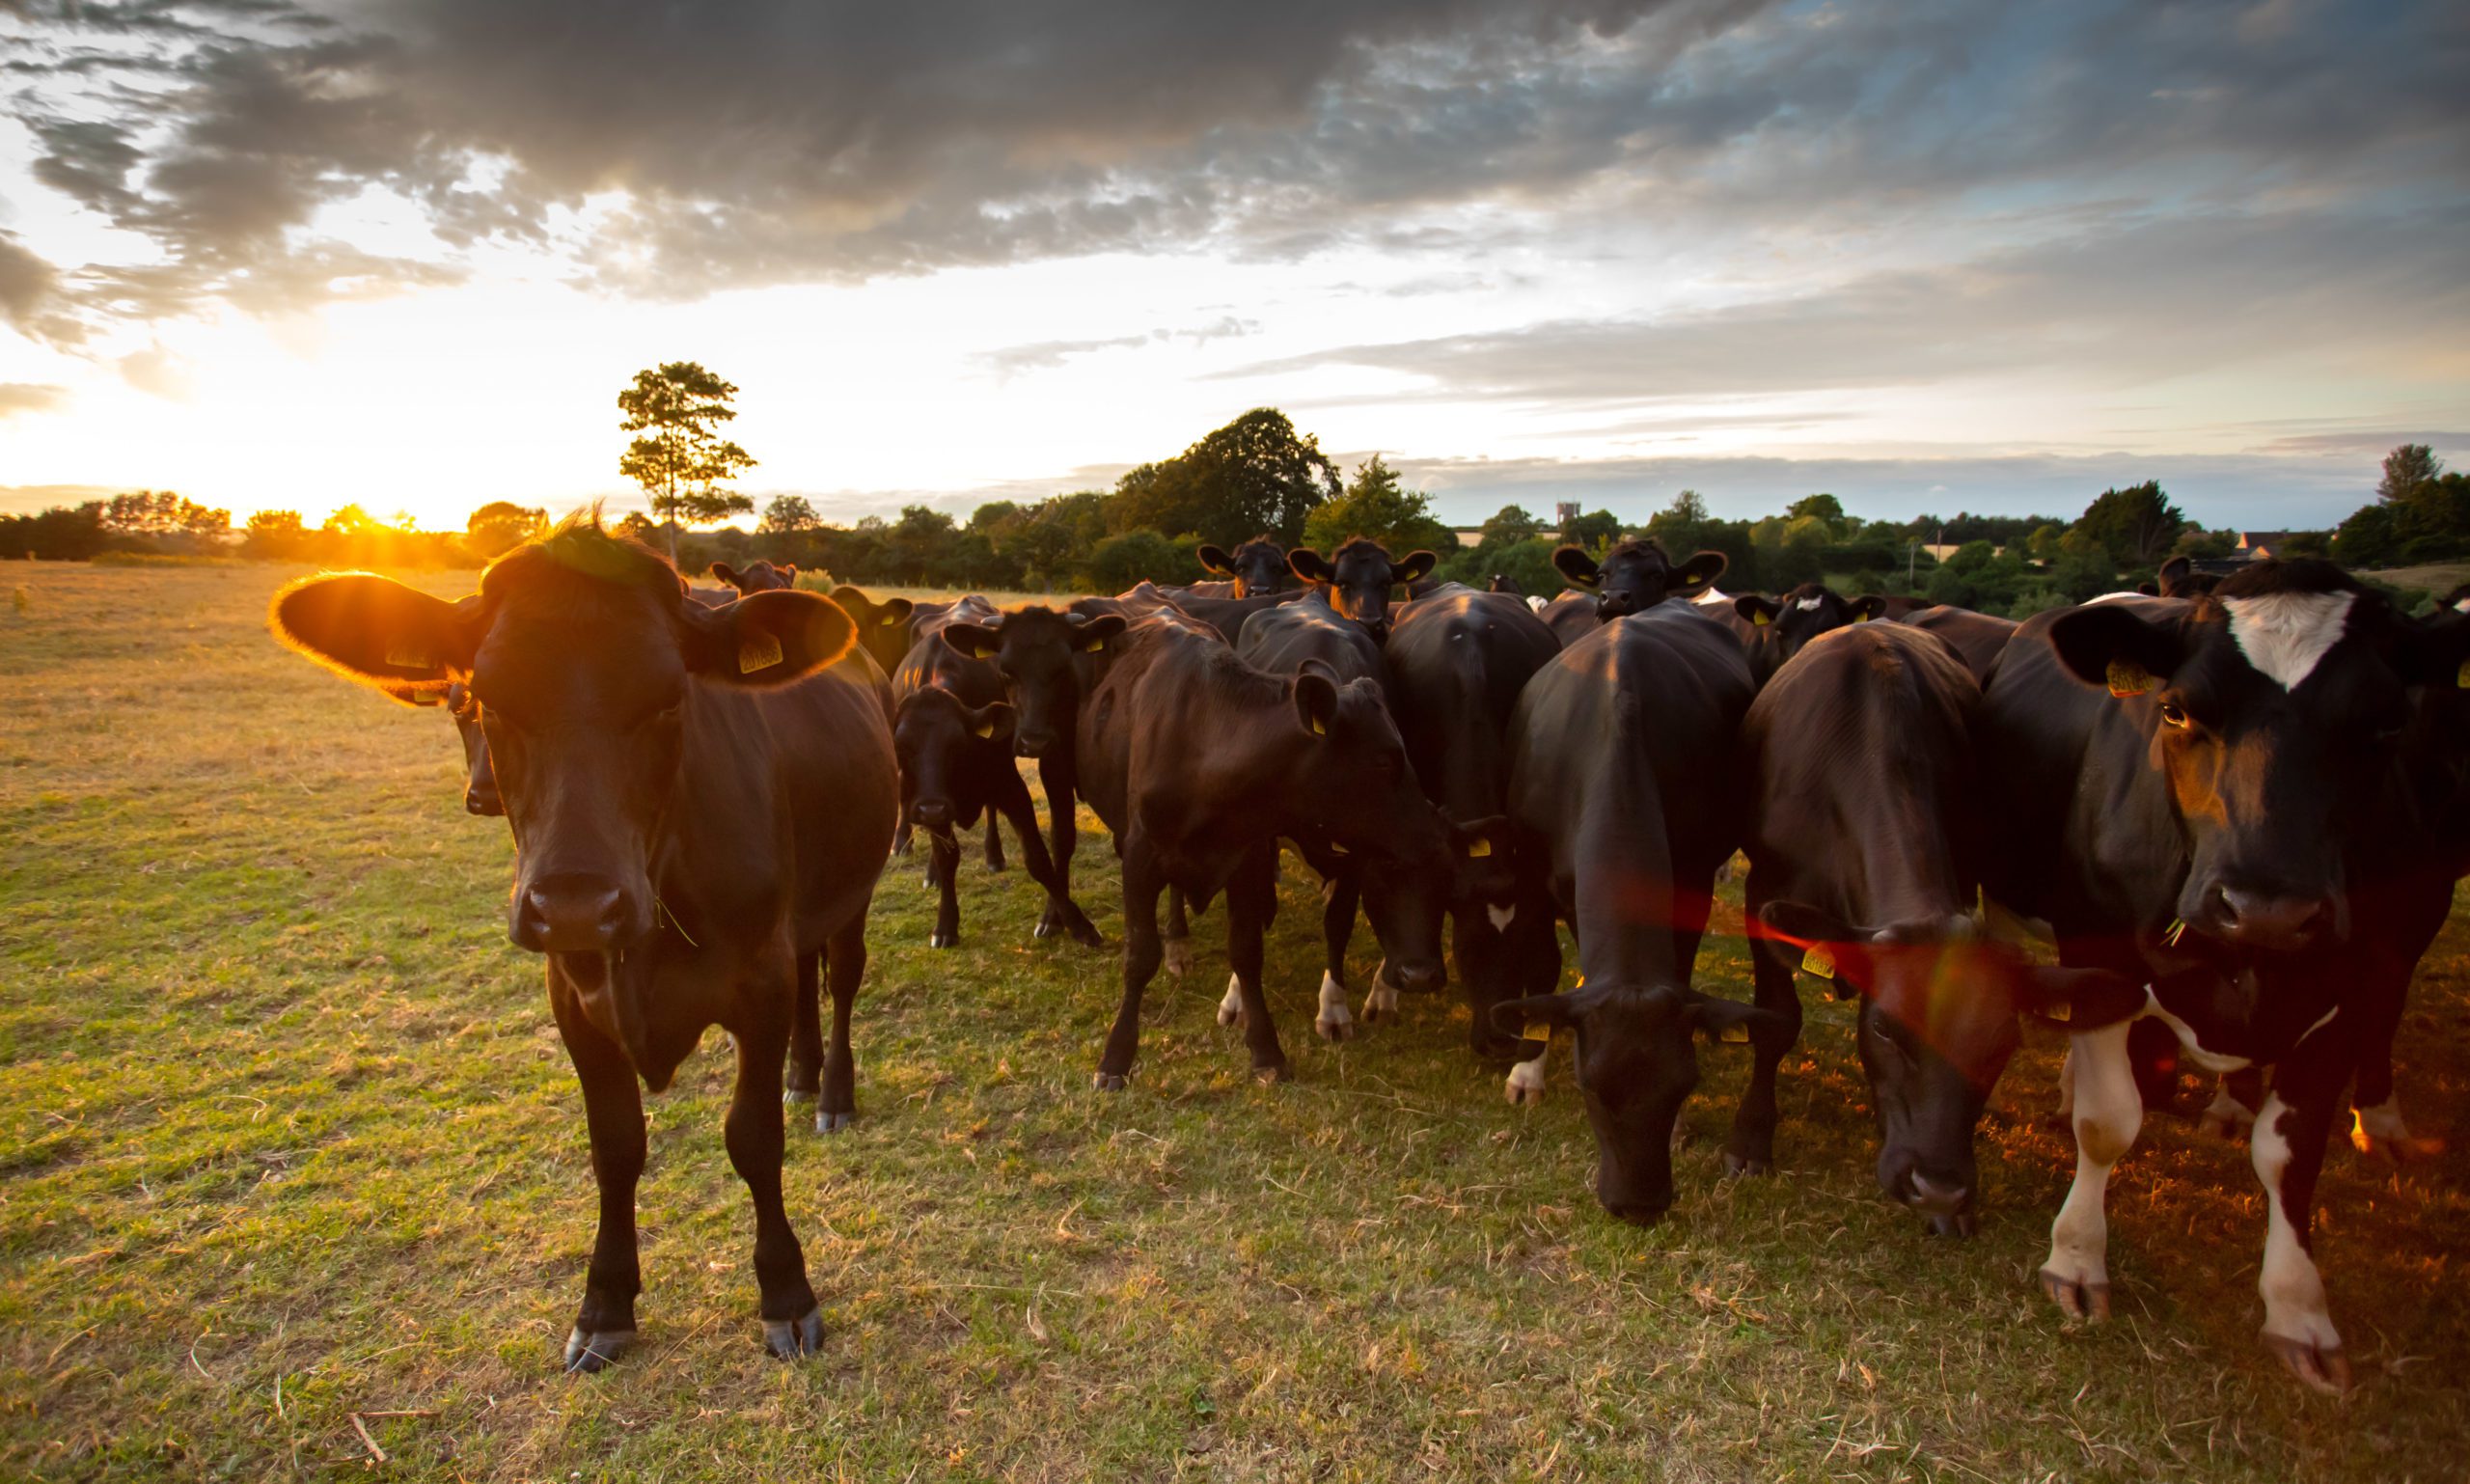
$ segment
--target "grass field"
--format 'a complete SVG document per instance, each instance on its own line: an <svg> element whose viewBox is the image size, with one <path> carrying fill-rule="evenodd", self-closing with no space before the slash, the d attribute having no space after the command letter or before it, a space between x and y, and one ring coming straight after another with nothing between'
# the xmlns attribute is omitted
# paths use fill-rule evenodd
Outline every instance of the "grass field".
<svg viewBox="0 0 2470 1484"><path fill-rule="evenodd" d="M1094 1095L1087 1081L1115 1001L1115 953L1029 941L1039 898L1022 874L964 866L965 947L928 950L931 900L906 863L882 882L858 1028L860 1123L830 1141L792 1128L786 1185L829 1329L823 1358L797 1367L765 1359L755 1315L749 1206L721 1147L728 1064L713 1041L651 1108L639 1348L594 1379L558 1371L593 1226L581 1107L532 960L505 941L506 828L463 815L451 723L349 688L277 648L261 627L273 568L117 569L9 564L0 649L0 1477L68 1478L1014 1479L2460 1479L2470 1448L2470 961L2457 924L2429 958L2400 1047L2402 1092L2420 1125L2457 1136L2443 1159L2398 1174L2337 1147L2321 1190L2320 1253L2361 1384L2346 1402L2303 1393L2255 1341L2263 1208L2243 1152L2160 1116L2121 1169L2110 1207L2118 1320L2100 1329L2061 1324L2031 1282L2073 1162L2048 1113L2058 1039L2035 1031L1992 1105L1980 1237L1950 1246L1874 1193L1873 1137L1844 1007L1814 1001L1804 1064L1787 1074L1777 1176L1722 1182L1716 1153L1742 1067L1720 1049L1687 1113L1673 1215L1646 1231L1603 1217L1590 1195L1591 1143L1559 1050L1547 1107L1516 1111L1464 1054L1465 1013L1443 999L1409 1000L1405 1024L1335 1049L1311 1037L1318 912L1294 866L1271 951L1271 994L1299 1081L1255 1086L1238 1034L1215 1025L1223 917L1201 919L1194 976L1158 984L1132 1092ZM1746 995L1736 887L1701 982ZM1084 838L1080 897L1119 942L1111 854ZM469 573L417 579L459 593Z"/></svg>

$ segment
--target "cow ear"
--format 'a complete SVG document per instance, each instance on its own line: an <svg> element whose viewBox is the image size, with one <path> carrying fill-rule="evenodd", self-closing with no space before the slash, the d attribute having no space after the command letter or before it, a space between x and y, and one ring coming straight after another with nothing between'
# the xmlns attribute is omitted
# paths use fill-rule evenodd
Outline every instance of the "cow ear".
<svg viewBox="0 0 2470 1484"><path fill-rule="evenodd" d="M1097 652L1103 650L1108 643L1121 634L1127 626L1125 618L1118 615L1103 615L1080 624L1074 636L1075 646L1085 652Z"/></svg>
<svg viewBox="0 0 2470 1484"><path fill-rule="evenodd" d="M2126 976L2108 970L2069 968L2026 964L2019 969L2017 980L2021 1009L2047 1024L2073 1031L2090 1031L2127 1019L2144 1007L2147 1000L2144 988Z"/></svg>
<svg viewBox="0 0 2470 1484"><path fill-rule="evenodd" d="M1507 816L1496 814L1462 823L1448 822L1447 827L1455 853L1466 858L1478 859L1491 856L1506 842Z"/></svg>
<svg viewBox="0 0 2470 1484"><path fill-rule="evenodd" d="M799 571L797 564L790 563L779 563L779 570L789 580L794 583Z"/></svg>
<svg viewBox="0 0 2470 1484"><path fill-rule="evenodd" d="M391 700L409 706L422 707L449 704L448 693L443 691L392 684L382 684L374 687Z"/></svg>
<svg viewBox="0 0 2470 1484"><path fill-rule="evenodd" d="M1501 1033L1521 1037L1523 1045L1520 1059L1530 1059L1547 1052L1549 1043L1526 1034L1530 1029L1567 1030L1576 1024L1579 1013L1574 997L1566 994L1551 994L1498 1003L1489 1012L1493 1029Z"/></svg>
<svg viewBox="0 0 2470 1484"><path fill-rule="evenodd" d="M1415 550L1392 564L1392 579L1393 583L1412 583L1423 580L1437 565L1440 557L1430 550Z"/></svg>
<svg viewBox="0 0 2470 1484"><path fill-rule="evenodd" d="M279 642L339 674L405 701L414 694L442 693L458 673L468 673L487 623L480 603L452 604L385 577L356 573L307 578L285 587L273 599L268 621Z"/></svg>
<svg viewBox="0 0 2470 1484"><path fill-rule="evenodd" d="M1761 626L1770 623L1781 611L1781 605L1777 601L1756 594L1744 594L1735 599L1734 608L1739 617L1751 624Z"/></svg>
<svg viewBox="0 0 2470 1484"><path fill-rule="evenodd" d="M1012 734L1015 723L1015 712L1007 702L996 701L968 713L970 730L980 739L1008 741Z"/></svg>
<svg viewBox="0 0 2470 1484"><path fill-rule="evenodd" d="M1757 915L1762 930L1752 934L1767 941L1774 960L1834 983L1850 976L1861 981L1868 980L1868 953L1860 947L1878 936L1873 929L1854 925L1818 908L1786 899L1763 903Z"/></svg>
<svg viewBox="0 0 2470 1484"><path fill-rule="evenodd" d="M2470 619L2454 611L2443 609L2424 623L2413 624L2402 619L2403 633L2393 658L2394 668L2405 684L2450 688L2470 689Z"/></svg>
<svg viewBox="0 0 2470 1484"><path fill-rule="evenodd" d="M1300 723L1313 735L1326 735L1338 713L1339 687L1325 673L1307 668L1294 678L1292 692Z"/></svg>
<svg viewBox="0 0 2470 1484"><path fill-rule="evenodd" d="M1308 547L1298 547L1287 554L1288 568L1298 577L1308 582L1329 582L1334 580L1334 571L1318 552Z"/></svg>
<svg viewBox="0 0 2470 1484"><path fill-rule="evenodd" d="M998 629L971 623L950 623L938 632L943 643L964 657L980 661L991 661L999 651L1000 642Z"/></svg>
<svg viewBox="0 0 2470 1484"><path fill-rule="evenodd" d="M1847 605L1854 622L1867 622L1880 618L1884 614L1885 601L1882 596L1876 594L1866 594L1849 601Z"/></svg>
<svg viewBox="0 0 2470 1484"><path fill-rule="evenodd" d="M2161 582L2172 582L2185 578L2192 572L2192 562L2187 556L2180 555L2165 561L2158 569L2157 576Z"/></svg>
<svg viewBox="0 0 2470 1484"><path fill-rule="evenodd" d="M2120 698L2142 694L2177 669L2183 655L2176 629L2154 624L2115 602L2082 606L2060 616L2049 628L2048 639L2065 668L2086 685L2104 686Z"/></svg>
<svg viewBox="0 0 2470 1484"><path fill-rule="evenodd" d="M857 627L844 611L822 595L791 590L757 592L721 609L706 609L689 604L683 611L685 660L690 671L713 681L765 689L798 680L841 658L855 642Z"/></svg>
<svg viewBox="0 0 2470 1484"><path fill-rule="evenodd" d="M1667 596L1687 599L1695 597L1711 588L1727 568L1728 559L1723 552L1712 550L1701 550L1675 568L1667 588Z"/></svg>
<svg viewBox="0 0 2470 1484"><path fill-rule="evenodd" d="M733 588L741 583L741 574L727 563L724 561L714 561L709 569L709 574L719 581Z"/></svg>
<svg viewBox="0 0 2470 1484"><path fill-rule="evenodd" d="M1205 570L1230 577L1234 575L1231 558L1223 549L1213 543L1204 543L1195 549L1195 557Z"/></svg>
<svg viewBox="0 0 2470 1484"><path fill-rule="evenodd" d="M1575 587L1591 590L1599 585L1601 574L1599 564L1575 543L1558 547L1551 555L1551 563L1565 580Z"/></svg>
<svg viewBox="0 0 2470 1484"><path fill-rule="evenodd" d="M1770 1029L1780 1030L1784 1023L1780 1016L1751 1004L1722 997L1692 995L1685 1014L1688 1024L1703 1033L1710 1044L1750 1044L1756 1031Z"/></svg>
<svg viewBox="0 0 2470 1484"><path fill-rule="evenodd" d="M875 620L879 626L894 626L905 623L911 618L914 608L912 600L895 596L877 605Z"/></svg>

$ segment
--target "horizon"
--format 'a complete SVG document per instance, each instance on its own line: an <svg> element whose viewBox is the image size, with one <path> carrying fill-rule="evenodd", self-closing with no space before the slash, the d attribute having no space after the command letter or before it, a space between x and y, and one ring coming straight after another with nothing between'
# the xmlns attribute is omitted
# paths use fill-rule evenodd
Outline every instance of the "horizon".
<svg viewBox="0 0 2470 1484"><path fill-rule="evenodd" d="M2442 103L2470 28L2449 8L2257 6L2226 17L2090 5L2056 15L1960 8L1935 21L1811 4L1402 8L1376 0L1233 22L1203 12L979 17L972 30L770 8L672 25L660 11L614 11L586 41L550 16L489 17L456 5L197 4L173 18L34 5L0 12L0 37L18 49L0 141L0 510L152 487L233 510L363 508L444 530L486 501L631 508L614 397L640 367L693 358L742 387L733 435L762 462L737 484L756 502L797 493L832 522L1103 487L1256 405L1280 407L1346 471L1378 451L1454 525L1568 499L1639 523L1688 486L1731 519L1825 490L1857 516L2074 514L2103 489L2152 480L2210 529L2326 529L2371 500L2382 453L2405 441L2470 462L2470 296L2456 250L2470 214L2470 119ZM729 90L728 109L621 81L661 68Z"/></svg>

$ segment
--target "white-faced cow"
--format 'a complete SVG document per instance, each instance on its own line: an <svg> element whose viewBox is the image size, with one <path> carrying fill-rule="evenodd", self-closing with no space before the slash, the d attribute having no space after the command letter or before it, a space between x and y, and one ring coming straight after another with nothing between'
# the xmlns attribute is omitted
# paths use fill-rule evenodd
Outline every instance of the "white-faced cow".
<svg viewBox="0 0 2470 1484"><path fill-rule="evenodd" d="M1679 603L1611 621L1558 654L1526 683L1512 721L1509 805L1522 894L1508 932L1514 972L1522 987L1549 987L1559 976L1555 918L1568 920L1578 942L1580 987L1503 1002L1491 1012L1500 1031L1516 1035L1527 1027L1576 1030L1578 1084L1598 1146L1597 1196L1609 1213L1637 1223L1656 1221L1672 1202L1670 1142L1678 1113L1698 1080L1694 1037L1741 1040L1767 1013L1690 989L1696 952L1712 907L1715 873L1740 844L1744 813L1737 733L1755 692L1739 644L1730 630ZM1544 1045L1530 1045L1534 1059L1512 1071L1512 1099L1540 1095Z"/></svg>
<svg viewBox="0 0 2470 1484"><path fill-rule="evenodd" d="M1328 558L1309 548L1298 547L1287 556L1292 572L1311 585L1334 612L1363 625L1377 640L1386 638L1391 623L1389 607L1392 590L1424 580L1440 561L1435 553L1419 549L1396 560L1377 540L1356 536L1342 544Z"/></svg>
<svg viewBox="0 0 2470 1484"><path fill-rule="evenodd" d="M823 1328L782 1194L783 1057L792 1088L821 1085L822 1123L837 1128L855 1111L847 1019L864 964L864 917L893 822L893 757L880 700L847 672L818 673L851 646L853 627L843 611L812 593L766 591L716 610L690 602L666 560L591 523L571 523L501 558L483 575L477 613L373 575L318 576L288 587L273 603L272 628L289 646L348 678L376 687L443 690L467 676L480 712L518 856L508 924L516 946L544 955L551 1007L582 1086L600 1196L600 1226L565 1360L572 1370L596 1370L633 1340L640 1289L634 1197L646 1148L639 1082L662 1091L711 1024L734 1038L738 1075L726 1124L727 1149L755 1207L755 1270L767 1346L784 1358L814 1353ZM836 1008L828 1060L811 1013L817 971L828 975Z"/></svg>
<svg viewBox="0 0 2470 1484"><path fill-rule="evenodd" d="M1704 549L1679 564L1672 562L1658 540L1632 538L1613 545L1600 564L1578 545L1565 545L1552 552L1552 564L1578 592L1553 599L1542 615L1566 646L1582 638L1590 629L1621 617L1642 613L1671 597L1692 600L1723 574L1728 561L1722 552Z"/></svg>
<svg viewBox="0 0 2470 1484"><path fill-rule="evenodd" d="M2459 684L2459 646L2397 618L2383 600L2325 562L2262 562L2193 601L2124 597L2032 618L2008 647L1986 697L1983 755L2007 848L1990 858L1985 892L2012 916L2046 926L2067 964L2114 969L2150 986L2144 1014L2167 1026L2196 1064L2214 1073L2268 1064L2277 1069L2250 1145L2270 1218L2260 1278L2265 1343L2306 1384L2334 1390L2350 1373L2311 1250L2312 1203L2326 1140L2365 1038L2392 1013L2425 936L2389 931L2386 863L2424 849L2426 825L2412 800L2402 747L2413 714L2409 686ZM2131 1144L2143 1117L2123 1024L2074 1035L2070 1059L2078 1175L2055 1224L2042 1284L2067 1313L2100 1317L2108 1311L2104 1194L2111 1168Z"/></svg>
<svg viewBox="0 0 2470 1484"><path fill-rule="evenodd" d="M1969 1235L1978 1195L1974 1133L1992 1087L2018 1044L2019 1011L2085 1027L2130 1014L2143 1002L2139 987L2114 973L2029 965L2012 947L1984 939L1975 915L1981 857L1991 837L1976 789L1972 729L1981 693L1947 645L1903 624L1865 623L1837 628L1810 642L1768 682L1746 715L1741 741L1752 773L1745 909L1754 921L1756 1003L1777 1018L1757 1032L1752 1075L1724 1155L1728 1169L1762 1172L1773 1162L1776 1063L1794 1045L1802 1019L1795 974L1808 971L1837 995L1858 997L1855 1040L1882 1138L1876 1177L1886 1195L1924 1214L1940 1235Z"/></svg>

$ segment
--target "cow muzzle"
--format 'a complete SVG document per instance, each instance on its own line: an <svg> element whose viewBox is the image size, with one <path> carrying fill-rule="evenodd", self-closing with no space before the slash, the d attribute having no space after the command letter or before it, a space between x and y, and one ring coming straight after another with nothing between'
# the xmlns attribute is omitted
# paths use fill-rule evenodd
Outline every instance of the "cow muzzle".
<svg viewBox="0 0 2470 1484"><path fill-rule="evenodd" d="M519 887L509 937L519 948L541 952L602 952L622 944L636 916L621 886L608 878L577 874L547 876Z"/></svg>
<svg viewBox="0 0 2470 1484"><path fill-rule="evenodd" d="M938 799L921 799L914 802L911 809L911 822L915 827L936 832L947 830L951 824L955 811L948 801Z"/></svg>
<svg viewBox="0 0 2470 1484"><path fill-rule="evenodd" d="M1016 729L1014 737L1015 751L1018 756L1034 759L1042 757L1056 745L1057 734L1050 730L1037 730Z"/></svg>
<svg viewBox="0 0 2470 1484"><path fill-rule="evenodd" d="M2269 950L2287 950L2305 947L2324 934L2334 920L2330 902L2322 897L2307 897L2250 891L2224 885L2207 893L2191 924L2213 938L2237 947Z"/></svg>

